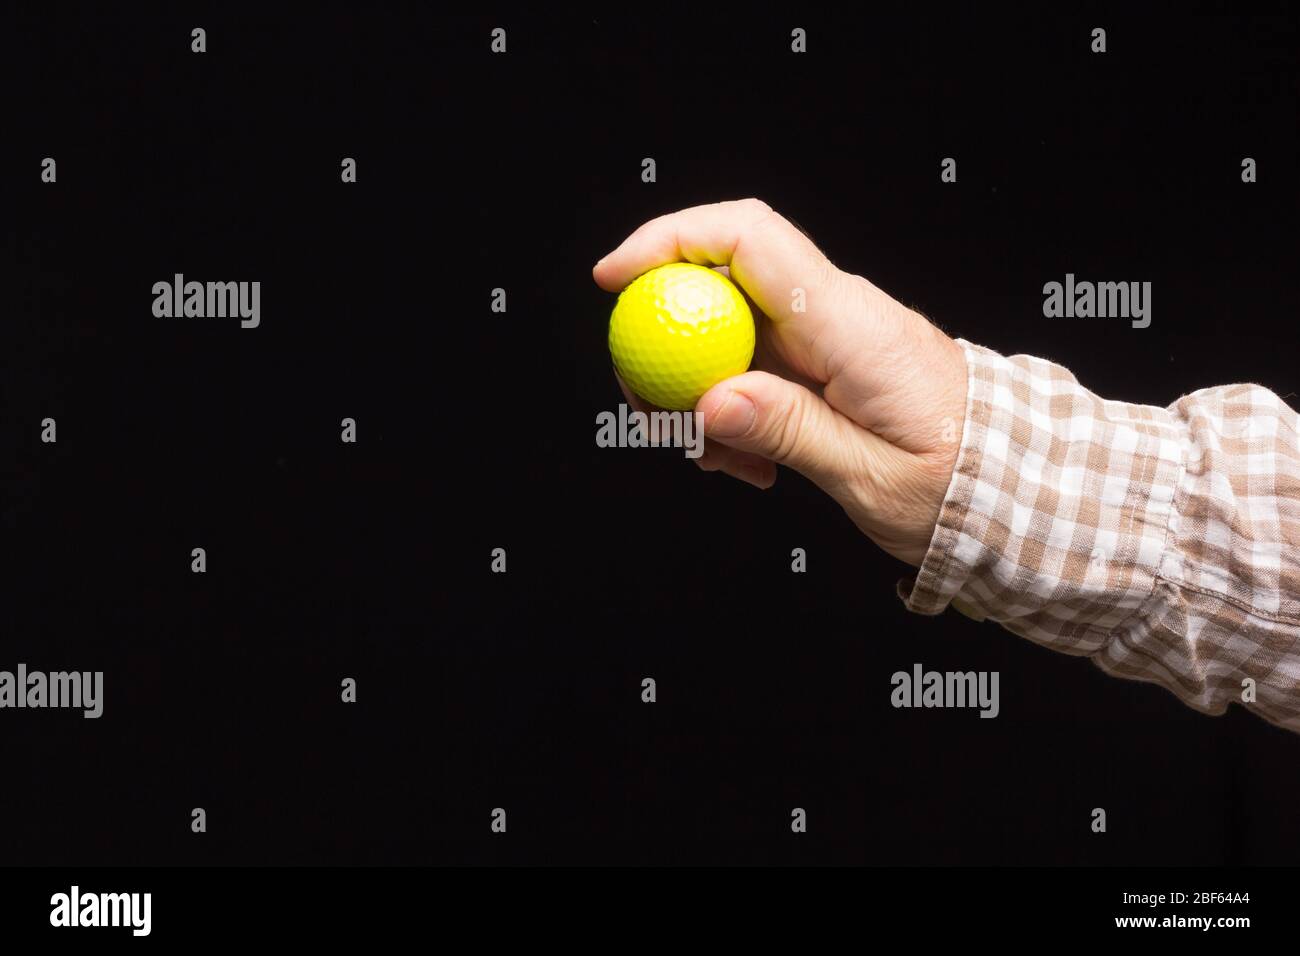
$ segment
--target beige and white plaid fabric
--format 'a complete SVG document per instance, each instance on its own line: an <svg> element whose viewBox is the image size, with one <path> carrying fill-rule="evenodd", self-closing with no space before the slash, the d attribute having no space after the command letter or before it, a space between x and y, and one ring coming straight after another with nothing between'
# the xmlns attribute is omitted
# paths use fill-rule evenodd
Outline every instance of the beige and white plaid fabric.
<svg viewBox="0 0 1300 956"><path fill-rule="evenodd" d="M1165 409L1100 399L1062 367L1030 355L1006 357L962 340L968 363L967 414L954 474L927 554L914 583L900 583L900 594L913 612L938 615L950 603L973 618L993 620L1021 636L1065 653L1088 656L1111 675L1158 683L1201 712L1220 715L1234 701L1281 726L1300 733L1300 417L1275 394L1257 385L1233 385L1197 391Z"/></svg>

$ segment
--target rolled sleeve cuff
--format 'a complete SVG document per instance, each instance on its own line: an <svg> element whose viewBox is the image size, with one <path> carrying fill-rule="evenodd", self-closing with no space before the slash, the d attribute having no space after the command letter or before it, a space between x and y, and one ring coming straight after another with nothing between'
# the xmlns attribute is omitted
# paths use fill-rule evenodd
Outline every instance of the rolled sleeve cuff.
<svg viewBox="0 0 1300 956"><path fill-rule="evenodd" d="M1077 653L1095 652L1109 632L1151 596L1166 543L1182 462L1179 425L1165 408L1106 401L1080 386L1068 370L1045 360L1026 356L1007 357L959 339L966 356L968 376L966 417L952 477L923 563L912 581L900 583L899 593L909 611L937 615L950 606L979 621L989 617L1037 640Z"/></svg>

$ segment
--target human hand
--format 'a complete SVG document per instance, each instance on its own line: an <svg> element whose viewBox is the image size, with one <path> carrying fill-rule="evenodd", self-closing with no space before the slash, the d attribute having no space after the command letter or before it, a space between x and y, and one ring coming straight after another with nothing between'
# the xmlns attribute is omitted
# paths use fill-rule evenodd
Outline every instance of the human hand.
<svg viewBox="0 0 1300 956"><path fill-rule="evenodd" d="M834 498L864 533L893 556L919 567L929 544L957 457L965 411L967 372L963 349L920 314L901 305L863 278L837 269L800 230L760 200L750 199L688 208L643 224L592 269L595 280L604 290L619 291L640 274L668 262L687 261L724 269L750 301L758 331L752 370L715 385L697 403L707 437L700 468L721 471L764 489L774 484L777 463L796 469ZM647 408L623 386L631 404Z"/></svg>

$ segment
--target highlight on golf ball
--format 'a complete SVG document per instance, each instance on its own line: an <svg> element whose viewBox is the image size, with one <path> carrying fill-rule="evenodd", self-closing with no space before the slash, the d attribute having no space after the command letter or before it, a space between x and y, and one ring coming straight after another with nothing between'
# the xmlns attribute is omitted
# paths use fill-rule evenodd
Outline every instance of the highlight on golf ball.
<svg viewBox="0 0 1300 956"><path fill-rule="evenodd" d="M617 373L636 394L647 401L667 410L692 410L700 397L718 382L748 370L755 347L755 323L744 296L728 278L708 267L681 262L663 265L641 275L622 291L612 313L609 328L609 346Z"/></svg>

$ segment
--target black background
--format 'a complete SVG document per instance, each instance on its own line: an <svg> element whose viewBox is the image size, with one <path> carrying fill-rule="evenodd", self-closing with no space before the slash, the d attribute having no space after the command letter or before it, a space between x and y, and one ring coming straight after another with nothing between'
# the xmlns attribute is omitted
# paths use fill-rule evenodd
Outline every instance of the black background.
<svg viewBox="0 0 1300 956"><path fill-rule="evenodd" d="M645 219L692 204L758 195L801 225L835 261L978 344L1060 360L1105 397L1163 405L1198 387L1255 380L1296 403L1296 16L1237 20L1176 7L1147 13L693 11L432 13L431 4L272 13L220 6L154 13L118 8L9 13L5 198L13 289L0 331L4 578L0 668L104 670L105 716L32 710L0 712L0 862L26 864L393 863L1289 863L1300 850L1298 738L1240 711L1206 719L1157 687L1128 683L959 615L910 616L893 593L904 566L879 553L829 500L792 472L766 493L684 463L680 451L596 448L595 414L619 404L604 338L613 297L590 282L590 265ZM891 673L924 667L1001 672L1001 715L891 708ZM1042 284L1065 276L1153 282L1153 322L1042 318ZM197 280L261 280L263 321L153 318L151 285L178 272ZM1091 27L1108 29L1108 53L1089 52ZM488 52L494 26L508 29L508 54ZM39 182L42 157L58 159L58 184ZM358 184L339 182L342 157L358 159ZM508 574L489 573L492 548L508 549ZM358 420L358 444L339 442L341 418ZM808 574L789 572L791 548L808 550ZM508 810L509 833L490 833L491 808ZM58 444L39 442L43 417L58 419ZM191 548L207 548L209 572L190 573ZM359 703L339 702L342 678L357 678ZM190 808L207 809L208 833L190 833ZM789 52L794 26L808 29L808 54ZM808 834L790 833L792 807L808 810ZM1259 183L1240 182L1242 157L1259 161ZM207 29L208 53L190 53L192 27ZM939 182L945 156L958 159L958 183ZM1091 833L1091 808L1107 809L1108 833ZM658 703L640 703L644 676L658 681ZM508 290L507 314L488 308L496 286ZM639 180L645 156L658 162L658 183Z"/></svg>

